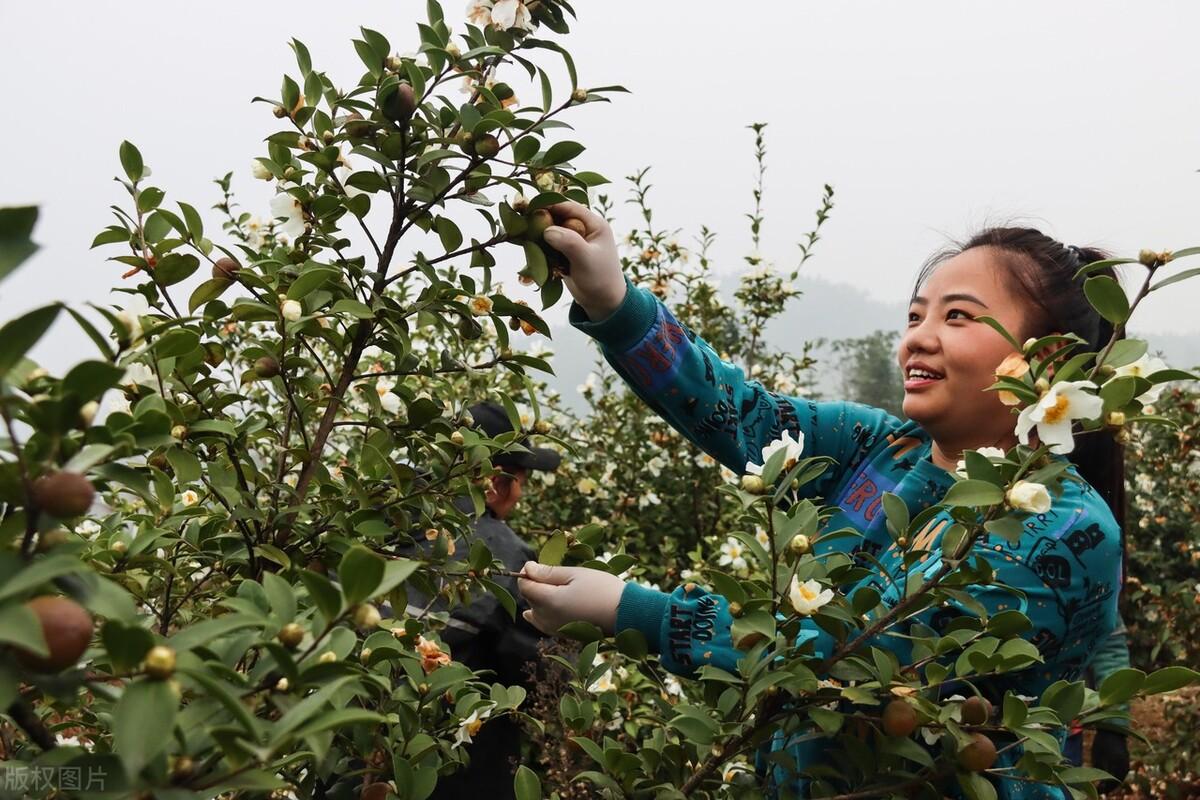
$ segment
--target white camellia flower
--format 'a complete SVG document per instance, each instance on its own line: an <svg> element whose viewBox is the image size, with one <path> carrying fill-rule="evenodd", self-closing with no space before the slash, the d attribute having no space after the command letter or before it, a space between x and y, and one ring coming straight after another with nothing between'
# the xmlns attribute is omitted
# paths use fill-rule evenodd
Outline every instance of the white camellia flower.
<svg viewBox="0 0 1200 800"><path fill-rule="evenodd" d="M1115 369L1114 378L1128 376L1147 378L1152 374L1171 368L1162 359L1146 355L1132 363ZM1136 399L1144 404L1157 402L1165 384L1156 384Z"/></svg>
<svg viewBox="0 0 1200 800"><path fill-rule="evenodd" d="M661 476L662 469L666 466L666 462L661 457L656 455L646 462L646 467L652 476L656 478Z"/></svg>
<svg viewBox="0 0 1200 800"><path fill-rule="evenodd" d="M992 447L982 447L974 450L988 459L1003 459L1006 454L1002 448ZM956 472L960 477L967 478L966 463L964 458L957 462L956 468Z"/></svg>
<svg viewBox="0 0 1200 800"><path fill-rule="evenodd" d="M252 176L256 179L269 181L274 177L271 171L258 159L253 159L251 166Z"/></svg>
<svg viewBox="0 0 1200 800"><path fill-rule="evenodd" d="M576 485L576 488L579 493L585 495L589 495L596 491L598 486L595 480L589 477L586 477L579 480Z"/></svg>
<svg viewBox="0 0 1200 800"><path fill-rule="evenodd" d="M507 30L513 28L517 28L528 31L532 29L531 15L522 0L498 0L491 9L491 23L501 30Z"/></svg>
<svg viewBox="0 0 1200 800"><path fill-rule="evenodd" d="M801 615L810 615L833 599L834 594L832 590L827 588L823 589L820 583L814 579L801 582L798 578L793 577L789 590L789 600L794 610Z"/></svg>
<svg viewBox="0 0 1200 800"><path fill-rule="evenodd" d="M115 316L125 327L129 333L129 338L132 343L137 343L143 336L143 327L140 319L151 311L147 300L141 293L129 295L127 305L123 308L115 312Z"/></svg>
<svg viewBox="0 0 1200 800"><path fill-rule="evenodd" d="M672 675L666 674L663 684L665 693L670 696L680 697L684 697L684 693L683 688L679 680Z"/></svg>
<svg viewBox="0 0 1200 800"><path fill-rule="evenodd" d="M652 505L657 505L661 504L661 499L654 491L650 491L639 498L638 503L639 508L645 508Z"/></svg>
<svg viewBox="0 0 1200 800"><path fill-rule="evenodd" d="M1018 510L1038 514L1045 514L1051 508L1051 497L1046 487L1040 483L1018 480L1007 492L1006 499L1009 505Z"/></svg>
<svg viewBox="0 0 1200 800"><path fill-rule="evenodd" d="M88 519L83 521L73 529L75 533L89 539L94 538L101 530L101 526L93 520Z"/></svg>
<svg viewBox="0 0 1200 800"><path fill-rule="evenodd" d="M270 202L270 208L273 218L284 220L278 227L278 232L292 239L296 238L303 234L305 229L305 223L302 205L297 198L286 192L282 192L275 195Z"/></svg>
<svg viewBox="0 0 1200 800"><path fill-rule="evenodd" d="M480 295L472 298L469 303L472 314L476 316L484 316L491 313L493 306L493 300L489 297L484 295Z"/></svg>
<svg viewBox="0 0 1200 800"><path fill-rule="evenodd" d="M477 735L484 722L490 715L492 708L489 706L482 709L477 709L459 723L459 727L456 733L453 748L472 742L475 735Z"/></svg>
<svg viewBox="0 0 1200 800"><path fill-rule="evenodd" d="M1072 433L1072 422L1076 419L1093 419L1101 413L1103 402L1099 397L1084 390L1098 388L1090 381L1065 381L1053 385L1037 402L1021 411L1015 428L1021 444L1029 445L1029 433L1035 426L1041 444L1049 445L1050 453L1065 454L1072 452L1075 445Z"/></svg>
<svg viewBox="0 0 1200 800"><path fill-rule="evenodd" d="M121 385L130 389L136 389L139 385L151 387L157 386L157 380L153 371L147 366L139 362L135 362L127 365L125 373L121 380Z"/></svg>
<svg viewBox="0 0 1200 800"><path fill-rule="evenodd" d="M401 400L399 396L390 392L388 392L380 396L380 403L383 410L390 414L398 414L401 409Z"/></svg>
<svg viewBox="0 0 1200 800"><path fill-rule="evenodd" d="M706 453L700 453L695 459L696 466L703 468L711 468L717 466L718 462L710 455Z"/></svg>
<svg viewBox="0 0 1200 800"><path fill-rule="evenodd" d="M755 533L755 539L764 549L769 548L770 542L769 536L766 530L760 527L757 527Z"/></svg>
<svg viewBox="0 0 1200 800"><path fill-rule="evenodd" d="M733 537L729 537L720 547L721 556L718 560L718 564L723 566L727 565L736 571L742 571L748 568L748 564L744 556L745 551L745 547L741 541Z"/></svg>
<svg viewBox="0 0 1200 800"><path fill-rule="evenodd" d="M781 438L774 441L763 448L761 455L761 464L748 462L745 469L747 474L762 475L762 466L777 452L782 449L787 452L783 468L784 472L793 467L799 459L803 452L804 436L802 432L798 432L798 439L792 439L790 431L783 431Z"/></svg>
<svg viewBox="0 0 1200 800"><path fill-rule="evenodd" d="M303 313L303 309L301 303L295 300L288 299L282 302L281 307L281 313L285 320L293 322L299 320Z"/></svg>
<svg viewBox="0 0 1200 800"><path fill-rule="evenodd" d="M334 176L343 187L345 191L346 196L352 198L366 193L362 190L347 184L347 182L354 170L348 158L339 150L337 161L339 165L334 171Z"/></svg>
<svg viewBox="0 0 1200 800"><path fill-rule="evenodd" d="M588 687L588 691L592 693L598 694L610 691L616 691L617 685L613 680L612 671L610 668L603 673Z"/></svg>
<svg viewBox="0 0 1200 800"><path fill-rule="evenodd" d="M184 490L181 496L181 503L186 507L194 506L199 500L199 495L193 490Z"/></svg>
<svg viewBox="0 0 1200 800"><path fill-rule="evenodd" d="M492 9L493 5L492 0L472 0L468 5L466 13L467 21L472 24L483 27L491 22Z"/></svg>

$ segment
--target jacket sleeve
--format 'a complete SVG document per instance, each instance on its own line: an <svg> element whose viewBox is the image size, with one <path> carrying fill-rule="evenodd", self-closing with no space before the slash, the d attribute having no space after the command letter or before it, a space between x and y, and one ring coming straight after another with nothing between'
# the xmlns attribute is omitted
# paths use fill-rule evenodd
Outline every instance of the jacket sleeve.
<svg viewBox="0 0 1200 800"><path fill-rule="evenodd" d="M570 322L598 342L607 361L638 396L677 431L734 472L743 473L748 462L762 464L762 447L780 438L784 431L804 435L804 456L829 456L838 463L811 490L822 496L839 481L844 471L857 463L873 440L900 426L900 421L881 410L849 402L820 403L773 394L756 381L745 380L742 368L722 360L706 342L680 323L652 293L629 284L623 304L603 321L591 322L579 305L571 305Z"/></svg>
<svg viewBox="0 0 1200 800"><path fill-rule="evenodd" d="M1032 624L1026 636L1052 665L1029 677L1030 694L1059 678L1076 679L1091 659L1099 641L1110 636L1116 625L1116 598L1121 556L1115 522L1102 504L1075 502L1080 489L1068 489L1052 511L1026 522L1026 533L1013 546L1001 539L984 537L977 542L972 554L988 562L995 572L993 583L970 587L970 600L928 609L876 637L870 644L893 652L903 665L912 661L912 644L906 636L915 622L939 632L956 616L1017 610L1027 615ZM618 609L616 630L638 629L669 671L686 676L707 663L733 672L744 653L733 646L731 631L733 622L726 598L688 583L668 595L631 583L626 585ZM848 597L867 585L879 591L883 608L895 607L904 598L905 575L894 572L890 576L872 575L846 591ZM931 576L940 566L940 537L949 526L934 518L928 557L909 571ZM806 619L798 644L811 643L818 658L830 655L836 641ZM893 552L880 560L884 565L900 562ZM1001 582L1016 592L998 586Z"/></svg>

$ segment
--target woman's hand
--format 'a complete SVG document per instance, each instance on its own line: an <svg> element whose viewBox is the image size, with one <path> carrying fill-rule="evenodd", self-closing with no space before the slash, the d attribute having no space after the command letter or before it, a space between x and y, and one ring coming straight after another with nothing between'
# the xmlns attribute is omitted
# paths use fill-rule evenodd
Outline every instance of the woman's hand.
<svg viewBox="0 0 1200 800"><path fill-rule="evenodd" d="M522 613L526 620L543 632L552 635L569 622L584 621L596 625L607 635L611 635L615 628L617 610L626 582L604 571L584 568L547 566L530 560L523 568L524 577L518 581L518 589L531 608Z"/></svg>
<svg viewBox="0 0 1200 800"><path fill-rule="evenodd" d="M543 235L544 241L567 258L570 264L570 273L564 276L565 286L592 321L600 321L612 314L621 304L625 296L626 288L612 230L603 217L577 202L567 201L548 207L557 224L547 228ZM584 236L562 225L569 220L578 220L586 230Z"/></svg>

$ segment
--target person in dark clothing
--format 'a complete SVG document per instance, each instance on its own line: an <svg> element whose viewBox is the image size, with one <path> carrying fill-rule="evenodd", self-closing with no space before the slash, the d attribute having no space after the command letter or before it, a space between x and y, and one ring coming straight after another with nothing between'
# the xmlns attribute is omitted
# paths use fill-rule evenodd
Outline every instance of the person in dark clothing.
<svg viewBox="0 0 1200 800"><path fill-rule="evenodd" d="M521 598L514 578L496 575L492 578L515 598L518 610L514 620L491 593L477 593L468 604L454 608L441 635L456 660L476 670L490 670L498 683L530 687L525 665L539 658L538 645L544 636L521 616L528 606ZM554 471L562 458L554 450L533 447L522 441L528 452L498 454L490 460L504 472L494 477L485 497L486 512L474 522L473 533L509 571L519 572L524 564L535 557L533 549L504 523L522 497L530 471ZM471 764L452 775L440 779L432 797L441 800L474 797L484 788L493 798L513 798L513 762L520 757L520 728L509 716L488 721L475 736L468 750ZM514 430L504 410L494 403L480 403L469 409L477 428L492 439ZM421 613L425 600L410 595L409 614ZM455 558L465 558L468 547L457 550Z"/></svg>

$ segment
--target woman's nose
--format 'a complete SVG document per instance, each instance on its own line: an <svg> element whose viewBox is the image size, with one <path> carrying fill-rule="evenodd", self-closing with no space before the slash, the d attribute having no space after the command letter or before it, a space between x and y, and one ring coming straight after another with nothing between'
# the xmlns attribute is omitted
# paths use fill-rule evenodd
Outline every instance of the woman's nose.
<svg viewBox="0 0 1200 800"><path fill-rule="evenodd" d="M900 341L900 352L936 352L938 345L936 325L929 320L924 320L907 328Z"/></svg>

